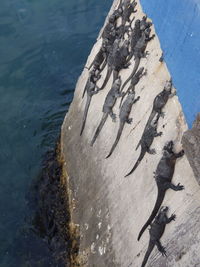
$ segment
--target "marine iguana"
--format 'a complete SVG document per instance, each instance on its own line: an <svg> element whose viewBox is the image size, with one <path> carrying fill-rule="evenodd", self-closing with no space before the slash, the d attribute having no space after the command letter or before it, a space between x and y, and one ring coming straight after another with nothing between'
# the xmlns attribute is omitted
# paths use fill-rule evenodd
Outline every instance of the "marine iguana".
<svg viewBox="0 0 200 267"><path fill-rule="evenodd" d="M158 190L157 199L155 205L151 214L149 218L142 228L138 236L138 241L146 229L151 223L155 217L163 201L165 196L166 190L170 188L175 191L179 191L184 189L184 186L179 183L176 185L172 184L172 180L175 168L176 160L184 155L184 151L182 150L178 153L173 152L173 148L174 144L173 141L170 141L164 146L163 151L163 155L159 162L157 166L156 172L154 173L157 186Z"/></svg>
<svg viewBox="0 0 200 267"><path fill-rule="evenodd" d="M124 40L122 45L120 44L121 40L120 39L116 39L114 43L113 48L111 52L108 57L108 67L106 76L104 81L100 89L101 90L105 87L113 71L113 82L117 79L119 72L122 68L126 68L131 64L127 63L126 59L129 53L129 40Z"/></svg>
<svg viewBox="0 0 200 267"><path fill-rule="evenodd" d="M160 114L158 115L163 116L163 114L162 110L165 105L167 102L170 96L173 96L174 94L173 95L171 91L172 89L172 80L170 79L171 80L167 81L165 86L164 87L163 91L160 92L155 98L153 102L153 106L152 111L150 115L147 123L148 123L152 120L155 115L156 114Z"/></svg>
<svg viewBox="0 0 200 267"><path fill-rule="evenodd" d="M151 121L151 124L148 125L150 126L146 128L146 130L143 135L140 142L141 147L141 151L137 161L134 166L131 170L125 177L126 177L133 173L138 166L142 160L146 153L147 152L150 154L155 154L155 150L154 149L150 149L151 144L153 143L154 137L161 136L162 134L162 132L157 133L157 128L159 117L158 115L154 120Z"/></svg>
<svg viewBox="0 0 200 267"><path fill-rule="evenodd" d="M99 51L96 55L94 59L90 65L88 69L90 70L92 66L95 66L93 67L101 72L104 68L106 64L106 63L100 68L100 67L104 61L105 63L106 61L107 55L108 54L107 49L108 40L107 39L103 39L102 46Z"/></svg>
<svg viewBox="0 0 200 267"><path fill-rule="evenodd" d="M86 83L85 87L83 91L82 98L84 97L86 91L89 90L90 86L92 89L93 87L100 78L102 76L98 74L100 73L94 68L90 71L88 79Z"/></svg>
<svg viewBox="0 0 200 267"><path fill-rule="evenodd" d="M126 99L122 105L119 115L120 121L118 132L114 143L109 153L106 158L110 157L118 143L122 133L124 127L126 122L127 123L129 124L132 122L132 118L129 118L130 113L133 105L135 103L139 100L140 97L138 96L135 100L135 92L133 91L129 91L128 95L126 98Z"/></svg>
<svg viewBox="0 0 200 267"><path fill-rule="evenodd" d="M172 87L172 80L168 81L167 81L165 86L163 90L156 96L153 102L153 107L151 113L144 129L144 133L148 127L151 123L151 122L157 113L159 116L163 116L162 108L164 107L168 100L170 96L173 96L174 94L173 95L171 91ZM140 140L137 146L136 149L137 150L139 146L141 141Z"/></svg>
<svg viewBox="0 0 200 267"><path fill-rule="evenodd" d="M139 66L141 58L146 56L145 52L146 48L148 42L155 37L155 35L149 36L150 34L151 29L149 28L148 28L143 31L142 30L142 34L140 38L137 42L135 46L133 54L134 54L135 62L134 67L131 74L127 80L126 80L121 89L122 91L123 89L129 81L130 81L137 70ZM128 58L127 61L128 63Z"/></svg>
<svg viewBox="0 0 200 267"><path fill-rule="evenodd" d="M131 51L127 59L127 62L129 62L133 56L134 52L134 49L136 44L141 37L142 33L142 31L140 27L140 24L141 22L138 18L135 22L135 23L132 33L130 37L130 45Z"/></svg>
<svg viewBox="0 0 200 267"><path fill-rule="evenodd" d="M143 73L144 69L144 67L141 67L133 77L132 77L130 86L129 87L122 97L120 101L120 108L123 101L124 97L128 92L128 91L133 90L135 90L135 87L137 83L138 83L142 76L146 75L146 72Z"/></svg>
<svg viewBox="0 0 200 267"><path fill-rule="evenodd" d="M165 247L163 247L160 241L160 239L162 236L165 230L166 224L168 224L172 221L175 221L176 216L177 215L173 214L168 218L167 213L169 208L167 206L165 207L161 207L161 209L159 213L156 217L154 221L151 225L151 227L149 231L150 237L148 248L144 257L141 267L144 267L146 264L150 255L154 248L156 246L163 256L166 256L166 251Z"/></svg>
<svg viewBox="0 0 200 267"><path fill-rule="evenodd" d="M114 82L112 87L108 93L105 99L102 111L103 111L103 115L99 125L94 135L90 145L92 146L94 143L105 123L108 116L109 114L110 116L115 123L116 117L117 116L113 113L112 109L116 102L117 98L118 97L122 96L122 93L120 91L121 81L121 77L119 76Z"/></svg>
<svg viewBox="0 0 200 267"><path fill-rule="evenodd" d="M142 31L152 26L152 22L148 21L147 20L147 16L146 15L144 16L143 17L140 23L140 28Z"/></svg>
<svg viewBox="0 0 200 267"><path fill-rule="evenodd" d="M98 93L99 92L99 88L97 87L96 82L100 77L96 76L95 80L94 78L89 82L86 85L87 98L85 107L83 117L82 128L81 126L80 136L82 135L85 125L86 121L89 108L91 101L93 95Z"/></svg>
<svg viewBox="0 0 200 267"><path fill-rule="evenodd" d="M103 31L101 36L103 39L107 39L110 46L111 45L114 43L114 42L117 36L117 30L116 32L117 26L117 20L120 15L118 10L115 10L113 14L109 17L108 22L105 27Z"/></svg>
<svg viewBox="0 0 200 267"><path fill-rule="evenodd" d="M125 26L126 24L126 22L130 22L130 17L132 13L136 13L138 11L136 10L135 9L135 8L137 4L135 1L125 6L122 14L122 25Z"/></svg>

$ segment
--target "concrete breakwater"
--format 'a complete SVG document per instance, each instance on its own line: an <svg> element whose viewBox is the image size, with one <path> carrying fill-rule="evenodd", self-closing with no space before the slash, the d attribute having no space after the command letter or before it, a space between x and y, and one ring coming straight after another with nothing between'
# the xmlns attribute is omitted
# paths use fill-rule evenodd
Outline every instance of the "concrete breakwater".
<svg viewBox="0 0 200 267"><path fill-rule="evenodd" d="M80 136L83 114L86 102L86 97L82 98L83 90L88 79L89 71L85 68L77 83L73 101L62 125L61 140L61 151L64 162L64 168L66 172L71 205L71 221L79 230L79 245L77 258L74 262L74 266L120 267L141 266L142 261L148 245L149 239L148 231L145 231L139 243L137 239L138 233L152 211L157 195L157 189L154 177L154 173L159 161L163 154L163 147L170 139L175 143L174 152L181 152L181 138L187 127L178 97L175 95L169 99L163 109L164 116L160 116L158 121L157 132L163 132L162 136L155 137L151 146L157 151L154 155L147 153L133 174L125 178L124 177L131 169L139 157L140 151L135 149L140 139L151 112L154 99L164 88L171 77L165 63L161 60L162 52L153 26L151 26L151 34L155 34L155 38L147 43L148 55L140 60L140 66L146 70L146 75L141 78L135 88L136 99L140 95L139 101L133 106L129 117L133 119L131 124L125 125L120 139L110 158L106 158L114 142L119 126L119 111L120 97L116 102L112 111L117 115L115 124L109 116L94 145L91 148L90 143L102 116L102 108L106 96L112 85L110 78L104 89L93 96L91 101L83 134ZM199 186L195 178L186 156L177 160L173 177L173 184L183 183L185 189L179 192L167 191L163 204L170 208L170 213L175 213L177 217L175 222L167 225L166 229L161 241L166 248L168 257L163 257L155 247L146 265L151 266L198 266L200 259L198 251L200 238L198 231L200 226L199 215L200 201ZM99 37L88 58L86 66L90 65L102 44L102 38ZM129 76L134 66L134 57L129 68L120 70L119 74L123 84ZM131 18L140 19L144 16L139 1L137 1L137 12L131 15ZM97 84L100 88L105 78L107 67L102 72ZM120 1L114 1L110 14L118 7ZM120 17L116 24L122 23Z"/></svg>

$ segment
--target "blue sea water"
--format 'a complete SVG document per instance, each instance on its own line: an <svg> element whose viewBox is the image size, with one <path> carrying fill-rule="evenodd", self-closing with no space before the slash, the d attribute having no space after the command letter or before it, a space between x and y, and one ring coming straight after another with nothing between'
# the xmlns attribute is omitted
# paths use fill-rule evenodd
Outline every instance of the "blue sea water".
<svg viewBox="0 0 200 267"><path fill-rule="evenodd" d="M49 260L51 252L33 233L32 241L30 237L26 240L26 228L28 228L27 218L31 212L27 204L27 196L32 182L41 170L41 164L44 153L53 148L60 131L61 124L71 102L76 81L84 65L88 55L112 3L112 0L9 0L1 0L0 19L0 136L0 232L0 267L50 266ZM46 261L40 260L46 257Z"/></svg>
<svg viewBox="0 0 200 267"><path fill-rule="evenodd" d="M200 20L200 0L158 0L141 0L141 2L143 9L152 20L154 24L164 52L164 57L172 77L175 88L176 86L178 96L183 108L183 109L187 122L190 128L198 112L200 112L200 77L199 73L200 67L200 40L199 36Z"/></svg>

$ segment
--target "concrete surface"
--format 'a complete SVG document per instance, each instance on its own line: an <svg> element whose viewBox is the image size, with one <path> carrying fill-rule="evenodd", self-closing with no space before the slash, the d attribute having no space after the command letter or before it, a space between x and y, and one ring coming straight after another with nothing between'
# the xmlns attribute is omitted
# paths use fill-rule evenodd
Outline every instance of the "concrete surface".
<svg viewBox="0 0 200 267"><path fill-rule="evenodd" d="M88 70L84 69L77 83L73 101L62 125L61 147L65 162L65 166L69 177L69 185L71 192L71 200L73 204L72 221L80 226L80 256L84 256L84 262L81 266L98 267L140 267L148 245L149 237L148 230L143 235L140 242L137 241L137 235L150 214L155 202L157 190L153 175L159 160L162 155L162 148L167 141L172 140L176 143L175 148L177 152L181 149L181 137L187 127L177 95L170 99L164 108L165 116L159 119L158 131L162 130L164 135L155 138L151 148L155 148L157 153L153 155L147 154L134 173L125 179L124 176L132 167L138 157L140 150L134 151L140 138L146 122L151 111L153 99L163 89L165 82L171 77L165 64L158 61L162 53L157 36L155 39L148 43L149 56L141 61L141 65L147 69L147 73L136 86L136 97L140 95L140 99L133 107L131 113L133 120L131 125L126 124L119 142L110 159L105 159L117 134L119 118L115 124L109 117L93 148L89 144L102 116L102 106L106 95L111 85L111 79L105 89L93 97L89 111L84 132L80 138L82 119L86 98L82 99L82 93L88 77ZM186 156L177 161L173 182L177 185L178 181L185 186L185 190L178 192L168 190L163 204L170 206L170 213L176 213L178 219L167 226L161 241L166 248L168 257L164 258L155 248L146 266L172 267L185 267L200 266L200 256L199 252L200 236L199 230L200 226L199 214L200 208L200 189ZM101 39L98 39L89 56L86 66L91 63L101 44ZM131 68L119 72L124 82L131 71ZM142 18L143 14L139 2L138 3L136 18ZM114 108L114 113L119 114L119 98ZM99 83L101 85L106 72L106 68ZM117 4L117 0L113 4L113 9ZM156 32L153 27L152 33Z"/></svg>

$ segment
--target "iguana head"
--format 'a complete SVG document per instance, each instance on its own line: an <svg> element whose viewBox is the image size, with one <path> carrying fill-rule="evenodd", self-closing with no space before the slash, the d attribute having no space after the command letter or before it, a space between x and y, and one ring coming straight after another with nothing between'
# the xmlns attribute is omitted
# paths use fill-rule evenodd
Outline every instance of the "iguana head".
<svg viewBox="0 0 200 267"><path fill-rule="evenodd" d="M135 97L135 91L133 90L129 90L128 93L128 97L130 100L130 102L134 101Z"/></svg>
<svg viewBox="0 0 200 267"><path fill-rule="evenodd" d="M138 27L139 29L140 25L140 20L138 18L135 22L135 27Z"/></svg>
<svg viewBox="0 0 200 267"><path fill-rule="evenodd" d="M115 16L113 15L112 14L109 18L109 23L114 23L115 21Z"/></svg>
<svg viewBox="0 0 200 267"><path fill-rule="evenodd" d="M142 67L137 71L137 75L141 75L144 70L144 67Z"/></svg>
<svg viewBox="0 0 200 267"><path fill-rule="evenodd" d="M170 209L166 206L162 206L160 209L160 213L164 214L168 214L167 213L169 210Z"/></svg>
<svg viewBox="0 0 200 267"><path fill-rule="evenodd" d="M167 80L164 88L165 91L171 92L172 86L172 79L171 78L168 82Z"/></svg>
<svg viewBox="0 0 200 267"><path fill-rule="evenodd" d="M167 142L163 149L165 151L170 153L174 151L173 150L174 144L172 140L168 142Z"/></svg>
<svg viewBox="0 0 200 267"><path fill-rule="evenodd" d="M118 76L118 77L115 81L115 85L119 87L120 87L122 82L121 77L122 76Z"/></svg>

